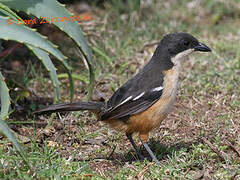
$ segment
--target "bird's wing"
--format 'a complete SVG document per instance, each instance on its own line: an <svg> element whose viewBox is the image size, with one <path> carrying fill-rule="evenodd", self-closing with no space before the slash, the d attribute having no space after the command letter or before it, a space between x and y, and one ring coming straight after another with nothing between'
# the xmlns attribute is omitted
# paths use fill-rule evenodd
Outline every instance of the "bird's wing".
<svg viewBox="0 0 240 180"><path fill-rule="evenodd" d="M112 119L119 119L130 116L131 115L139 113L147 109L152 106L155 102L159 100L161 96L163 91L163 87L161 86L154 88L146 92L139 93L138 95L133 96L133 95L128 97L119 104L117 106L113 107L105 112L101 115L101 120Z"/></svg>
<svg viewBox="0 0 240 180"><path fill-rule="evenodd" d="M135 76L129 80L115 92L111 98L107 101L106 105L105 110L100 113L100 120L103 120L121 118L125 119L127 117L131 115L139 113L147 109L152 106L155 102L159 100L163 92L164 72L174 66L168 56L162 56L158 60L159 56L153 56L147 65L145 65L143 69Z"/></svg>

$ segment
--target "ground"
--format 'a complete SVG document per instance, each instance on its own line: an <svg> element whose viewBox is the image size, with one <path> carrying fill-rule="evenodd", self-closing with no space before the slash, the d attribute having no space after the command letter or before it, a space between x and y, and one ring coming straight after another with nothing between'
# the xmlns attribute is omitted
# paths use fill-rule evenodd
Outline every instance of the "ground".
<svg viewBox="0 0 240 180"><path fill-rule="evenodd" d="M165 2L150 0L141 4L141 9L130 11L110 6L102 7L90 6L93 17L92 21L80 23L93 51L96 64L96 84L93 98L98 100L101 96L106 99L121 85L129 78L133 76L150 58L156 47L157 42L167 33L184 31L193 34L198 40L211 47L212 53L195 53L185 64L181 73L177 99L171 112L158 129L151 133L150 146L160 161L160 167L149 161L139 162L131 145L124 135L109 128L99 121L90 112L79 112L49 115L13 114L8 122L10 126L19 136L28 155L32 169L28 171L28 168L6 139L0 136L0 177L7 179L33 179L58 178L67 179L71 178L96 179L240 179L240 88L240 51L239 47L240 33L240 4L233 0L227 2L219 0L185 1L170 0ZM63 44L62 38L55 38L63 35L57 31L48 37L56 40L63 52L72 57L73 72L81 77L87 77L87 71L77 55L71 41L66 38ZM45 73L32 70L34 74L28 82L28 87L33 90L38 97L49 99L53 98L51 83ZM75 80L75 101L82 100L87 90L87 85L85 81ZM61 81L62 93L62 101L69 101L68 82L64 77ZM139 143L138 137L133 138ZM33 68L39 65L33 64ZM70 5L69 9L74 10Z"/></svg>

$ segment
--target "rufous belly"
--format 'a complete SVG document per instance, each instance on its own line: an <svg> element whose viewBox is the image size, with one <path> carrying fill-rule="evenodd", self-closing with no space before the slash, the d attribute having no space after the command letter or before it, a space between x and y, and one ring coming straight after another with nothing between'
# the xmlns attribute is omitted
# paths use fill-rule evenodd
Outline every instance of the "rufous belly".
<svg viewBox="0 0 240 180"><path fill-rule="evenodd" d="M177 87L178 76L179 74L178 67L173 67L172 69L164 72L165 77L164 75L163 93L160 99L149 108L146 110L137 114L130 116L129 120L126 122L121 121L116 119L106 120L106 122L110 124L110 126L119 131L122 131L126 133L137 133L139 134L139 138L143 141L147 141L149 132L155 128L159 127L161 123L166 117L172 107L176 97Z"/></svg>

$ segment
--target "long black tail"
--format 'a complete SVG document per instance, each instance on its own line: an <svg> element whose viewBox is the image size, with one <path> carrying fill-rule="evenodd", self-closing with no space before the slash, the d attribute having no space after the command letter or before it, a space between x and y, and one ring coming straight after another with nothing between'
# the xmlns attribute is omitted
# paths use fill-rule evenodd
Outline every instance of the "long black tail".
<svg viewBox="0 0 240 180"><path fill-rule="evenodd" d="M33 113L38 113L55 112L63 112L72 111L89 110L98 113L102 111L104 107L105 102L95 102L92 101L88 102L84 102L68 103L64 103L51 105L45 108L36 111Z"/></svg>

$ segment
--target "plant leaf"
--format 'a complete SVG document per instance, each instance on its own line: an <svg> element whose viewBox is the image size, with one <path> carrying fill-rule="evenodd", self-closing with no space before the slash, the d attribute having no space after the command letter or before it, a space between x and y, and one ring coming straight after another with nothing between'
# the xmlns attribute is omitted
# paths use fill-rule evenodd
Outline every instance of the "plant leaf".
<svg viewBox="0 0 240 180"><path fill-rule="evenodd" d="M76 79L81 81L85 83L89 83L88 77L85 76L80 74L72 74L73 79ZM57 75L59 79L60 78L67 78L68 75L66 73L62 73Z"/></svg>
<svg viewBox="0 0 240 180"><path fill-rule="evenodd" d="M7 25L7 23L6 21L10 19L6 18L0 17L0 38L6 40L12 40L17 41L21 43L26 43L38 48L39 48L50 53L56 57L61 61L63 61L66 57L57 49L55 48L57 47L45 39L43 36L36 32L34 30L22 25L18 25L14 23L10 24L12 25Z"/></svg>
<svg viewBox="0 0 240 180"><path fill-rule="evenodd" d="M56 71L56 69L49 56L46 52L38 48L34 47L30 45L27 45L29 49L31 49L33 52L43 64L49 73L51 79L54 87L55 100L54 100L55 102L59 100L60 96L59 82L58 79Z"/></svg>
<svg viewBox="0 0 240 180"><path fill-rule="evenodd" d="M27 14L32 14L39 18L44 17L49 18L49 19L51 23L52 18L56 18L58 17L62 18L62 22L56 22L56 19L53 19L53 24L54 24L63 31L70 36L73 40L78 46L81 52L84 56L87 62L89 67L90 79L90 83L89 88L88 97L90 97L93 89L95 77L94 76L94 64L91 51L88 47L81 29L76 22L72 21L71 18L72 14L69 13L64 7L64 6L59 3L55 0L21 0L21 3L17 3L13 0L12 1L4 2L3 3L13 9L19 10L29 13Z"/></svg>
<svg viewBox="0 0 240 180"><path fill-rule="evenodd" d="M4 4L0 3L0 12L1 12L6 15L10 17L15 20L19 19L19 16L6 6Z"/></svg>
<svg viewBox="0 0 240 180"><path fill-rule="evenodd" d="M0 98L1 109L0 118L2 119L6 119L7 117L10 105L10 101L9 90L6 85L4 78L1 73L0 71L0 96L1 100Z"/></svg>
<svg viewBox="0 0 240 180"><path fill-rule="evenodd" d="M107 63L113 68L113 64L111 59L104 51L99 48L95 47L92 47L93 51L98 54L98 55L102 57L103 60Z"/></svg>
<svg viewBox="0 0 240 180"><path fill-rule="evenodd" d="M16 149L22 157L27 164L29 165L25 155L21 147L18 143L15 137L7 125L4 121L6 118L8 114L10 104L10 100L9 91L4 80L4 78L0 71L0 83L1 105L0 123L0 132L2 132L13 144Z"/></svg>
<svg viewBox="0 0 240 180"><path fill-rule="evenodd" d="M7 18L0 17L0 38L7 40L12 40L17 41L21 43L26 43L24 44L29 45L32 47L38 48L55 56L63 65L67 71L68 77L69 75L70 88L70 92L71 100L73 99L74 91L73 81L71 73L71 69L70 67L65 60L65 56L51 43L38 33L27 27L22 25L17 25L14 23L10 25L7 25L6 23ZM54 86L56 85L58 84L54 84Z"/></svg>
<svg viewBox="0 0 240 180"><path fill-rule="evenodd" d="M15 148L19 153L22 157L24 161L25 161L28 166L30 166L27 159L25 154L18 142L16 138L7 125L0 117L0 132L1 132L11 141Z"/></svg>

